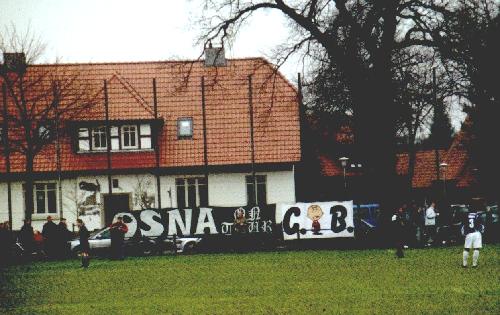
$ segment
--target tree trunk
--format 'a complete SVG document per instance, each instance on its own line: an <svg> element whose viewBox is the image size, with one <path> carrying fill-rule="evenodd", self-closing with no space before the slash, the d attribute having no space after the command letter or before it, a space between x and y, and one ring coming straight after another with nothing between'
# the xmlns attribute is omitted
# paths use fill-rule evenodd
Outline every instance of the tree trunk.
<svg viewBox="0 0 500 315"><path fill-rule="evenodd" d="M34 185L33 170L33 166L34 156L32 152L27 152L26 157L26 162L25 166L26 170L25 177L25 219L31 220L32 215L34 212Z"/></svg>

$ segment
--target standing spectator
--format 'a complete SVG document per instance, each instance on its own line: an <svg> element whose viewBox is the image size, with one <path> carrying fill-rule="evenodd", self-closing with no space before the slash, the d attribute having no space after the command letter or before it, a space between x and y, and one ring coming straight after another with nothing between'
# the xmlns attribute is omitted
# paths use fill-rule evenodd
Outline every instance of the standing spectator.
<svg viewBox="0 0 500 315"><path fill-rule="evenodd" d="M23 248L23 254L24 258L30 258L35 248L34 239L34 233L33 228L31 225L31 220L27 219L25 219L22 227L20 231L18 236L19 240L20 243Z"/></svg>
<svg viewBox="0 0 500 315"><path fill-rule="evenodd" d="M43 234L45 252L49 259L50 258L54 258L56 254L57 250L57 243L58 229L56 224L52 221L51 215L47 216L47 221L44 225L42 231L42 236Z"/></svg>
<svg viewBox="0 0 500 315"><path fill-rule="evenodd" d="M112 256L115 259L120 259L120 260L124 258L123 248L124 238L125 235L128 231L128 227L123 221L122 216L118 216L116 222L110 225L111 242Z"/></svg>
<svg viewBox="0 0 500 315"><path fill-rule="evenodd" d="M418 205L415 218L416 224L416 237L417 243L419 246L423 246L425 230L425 212L423 207Z"/></svg>
<svg viewBox="0 0 500 315"><path fill-rule="evenodd" d="M432 243L434 242L436 235L436 218L438 215L436 212L436 203L432 202L429 208L428 207L425 213L425 226L427 237L427 244L428 246Z"/></svg>
<svg viewBox="0 0 500 315"><path fill-rule="evenodd" d="M0 222L0 267L6 266L10 255L9 252L9 246L8 233L4 223Z"/></svg>
<svg viewBox="0 0 500 315"><path fill-rule="evenodd" d="M485 223L485 234L486 242L488 242L492 243L497 240L495 238L496 231L493 226L493 222L494 222L492 210L490 206L486 206Z"/></svg>
<svg viewBox="0 0 500 315"><path fill-rule="evenodd" d="M57 245L58 257L63 258L67 257L69 253L69 243L67 243L71 240L72 236L72 233L68 230L66 220L65 218L61 218L59 223L57 227L58 235L57 240L58 244Z"/></svg>
<svg viewBox="0 0 500 315"><path fill-rule="evenodd" d="M404 243L406 235L407 222L406 217L404 206L402 206L396 211L392 217L394 235L396 250L396 256L403 259L404 255L403 248L404 250Z"/></svg>
<svg viewBox="0 0 500 315"><path fill-rule="evenodd" d="M90 235L90 233L81 219L77 219L77 225L79 229L79 236L81 252L81 260L82 262L81 267L83 268L87 268L89 267L90 259L90 247L88 239Z"/></svg>
<svg viewBox="0 0 500 315"><path fill-rule="evenodd" d="M46 256L46 254L44 250L44 243L43 236L41 232L37 230L35 230L33 240L34 238L34 248L36 252L37 256L42 257Z"/></svg>

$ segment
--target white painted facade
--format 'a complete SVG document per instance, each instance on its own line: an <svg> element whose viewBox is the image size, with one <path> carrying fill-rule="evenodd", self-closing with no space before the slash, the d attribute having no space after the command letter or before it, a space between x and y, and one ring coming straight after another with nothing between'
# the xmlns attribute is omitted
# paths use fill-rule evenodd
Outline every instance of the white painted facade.
<svg viewBox="0 0 500 315"><path fill-rule="evenodd" d="M62 214L67 220L69 229L78 217L82 217L90 229L98 228L104 226L104 196L109 193L108 184L108 179L106 175L84 176L71 179L65 179L61 181L62 193L56 192L58 209L56 213L33 214L32 220L34 229L41 230L46 218L50 214L57 221L60 215L60 207L62 203ZM244 206L247 202L247 191L245 177L249 173L221 173L217 174L210 174L208 179L209 206ZM118 187L112 188L113 194L123 194L129 196L129 205L131 210L139 210L147 206L141 200L140 195L145 195L154 207L158 206L158 198L156 198L156 178L150 174L140 174L136 175L113 175L112 179L118 179ZM266 175L266 192L268 204L281 203L295 203L295 186L293 170L281 171L260 172L256 175ZM203 177L203 175L169 175L160 177L162 208L177 208L176 178ZM13 229L17 230L21 228L24 217L24 199L21 181L11 183L12 199ZM0 221L8 221L7 183L0 181ZM101 190L95 193L79 189L79 182L99 184ZM51 182L57 184L56 180L48 180L43 183ZM62 196L62 200L58 199Z"/></svg>

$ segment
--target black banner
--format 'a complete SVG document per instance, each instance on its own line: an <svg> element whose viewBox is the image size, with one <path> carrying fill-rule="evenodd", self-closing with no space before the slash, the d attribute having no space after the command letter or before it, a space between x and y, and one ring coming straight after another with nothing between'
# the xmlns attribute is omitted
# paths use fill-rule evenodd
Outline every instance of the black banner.
<svg viewBox="0 0 500 315"><path fill-rule="evenodd" d="M246 234L250 235L265 234L272 234L275 227L275 219L276 205L263 205L265 206L223 207L203 207L191 209L175 209L169 208L140 210L142 211L123 212L116 214L115 217L122 216L124 221L127 225L129 230L125 237L149 237L172 236L172 235L183 236L223 235L230 236L236 234Z"/></svg>

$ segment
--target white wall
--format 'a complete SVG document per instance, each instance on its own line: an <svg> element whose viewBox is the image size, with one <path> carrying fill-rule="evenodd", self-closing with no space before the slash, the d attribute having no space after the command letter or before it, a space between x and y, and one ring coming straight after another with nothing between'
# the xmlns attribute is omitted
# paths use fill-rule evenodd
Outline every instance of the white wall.
<svg viewBox="0 0 500 315"><path fill-rule="evenodd" d="M63 215L67 220L70 230L77 217L77 204L81 204L86 200L94 200L88 198L91 193L80 190L78 186L80 182L99 183L101 190L96 195L95 206L100 212L96 220L103 224L104 219L102 194L108 194L108 186L107 175L88 176L62 180L62 193ZM210 174L208 179L209 187L209 201L211 206L245 206L247 201L245 177L249 173L226 173L222 174ZM124 193L130 195L130 205L132 210L141 210L141 205L136 194L142 181L142 191L146 191L148 196L154 197L154 206L157 206L158 200L156 196L156 178L150 174L140 174L138 175L118 175L111 177L119 180L119 188L113 188L113 193ZM278 172L260 172L256 175L267 175L267 202L270 204L282 202L295 203L295 187L293 171L282 171ZM24 217L24 202L21 182L13 182L12 186L13 228L18 230L22 225ZM175 178L185 177L181 175L161 176L162 207L177 207ZM7 183L0 183L0 221L8 221L7 192ZM33 228L41 230L47 214L39 215L34 214L33 219ZM59 217L59 213L52 215L57 223ZM92 209L92 205L87 208Z"/></svg>
<svg viewBox="0 0 500 315"><path fill-rule="evenodd" d="M285 202L296 203L295 190L294 171L282 171L280 172L271 172L267 173L267 202L270 204Z"/></svg>
<svg viewBox="0 0 500 315"><path fill-rule="evenodd" d="M212 206L241 206L246 205L246 191L245 174L239 173L228 173L226 174L210 174L208 179L209 187L209 204Z"/></svg>

